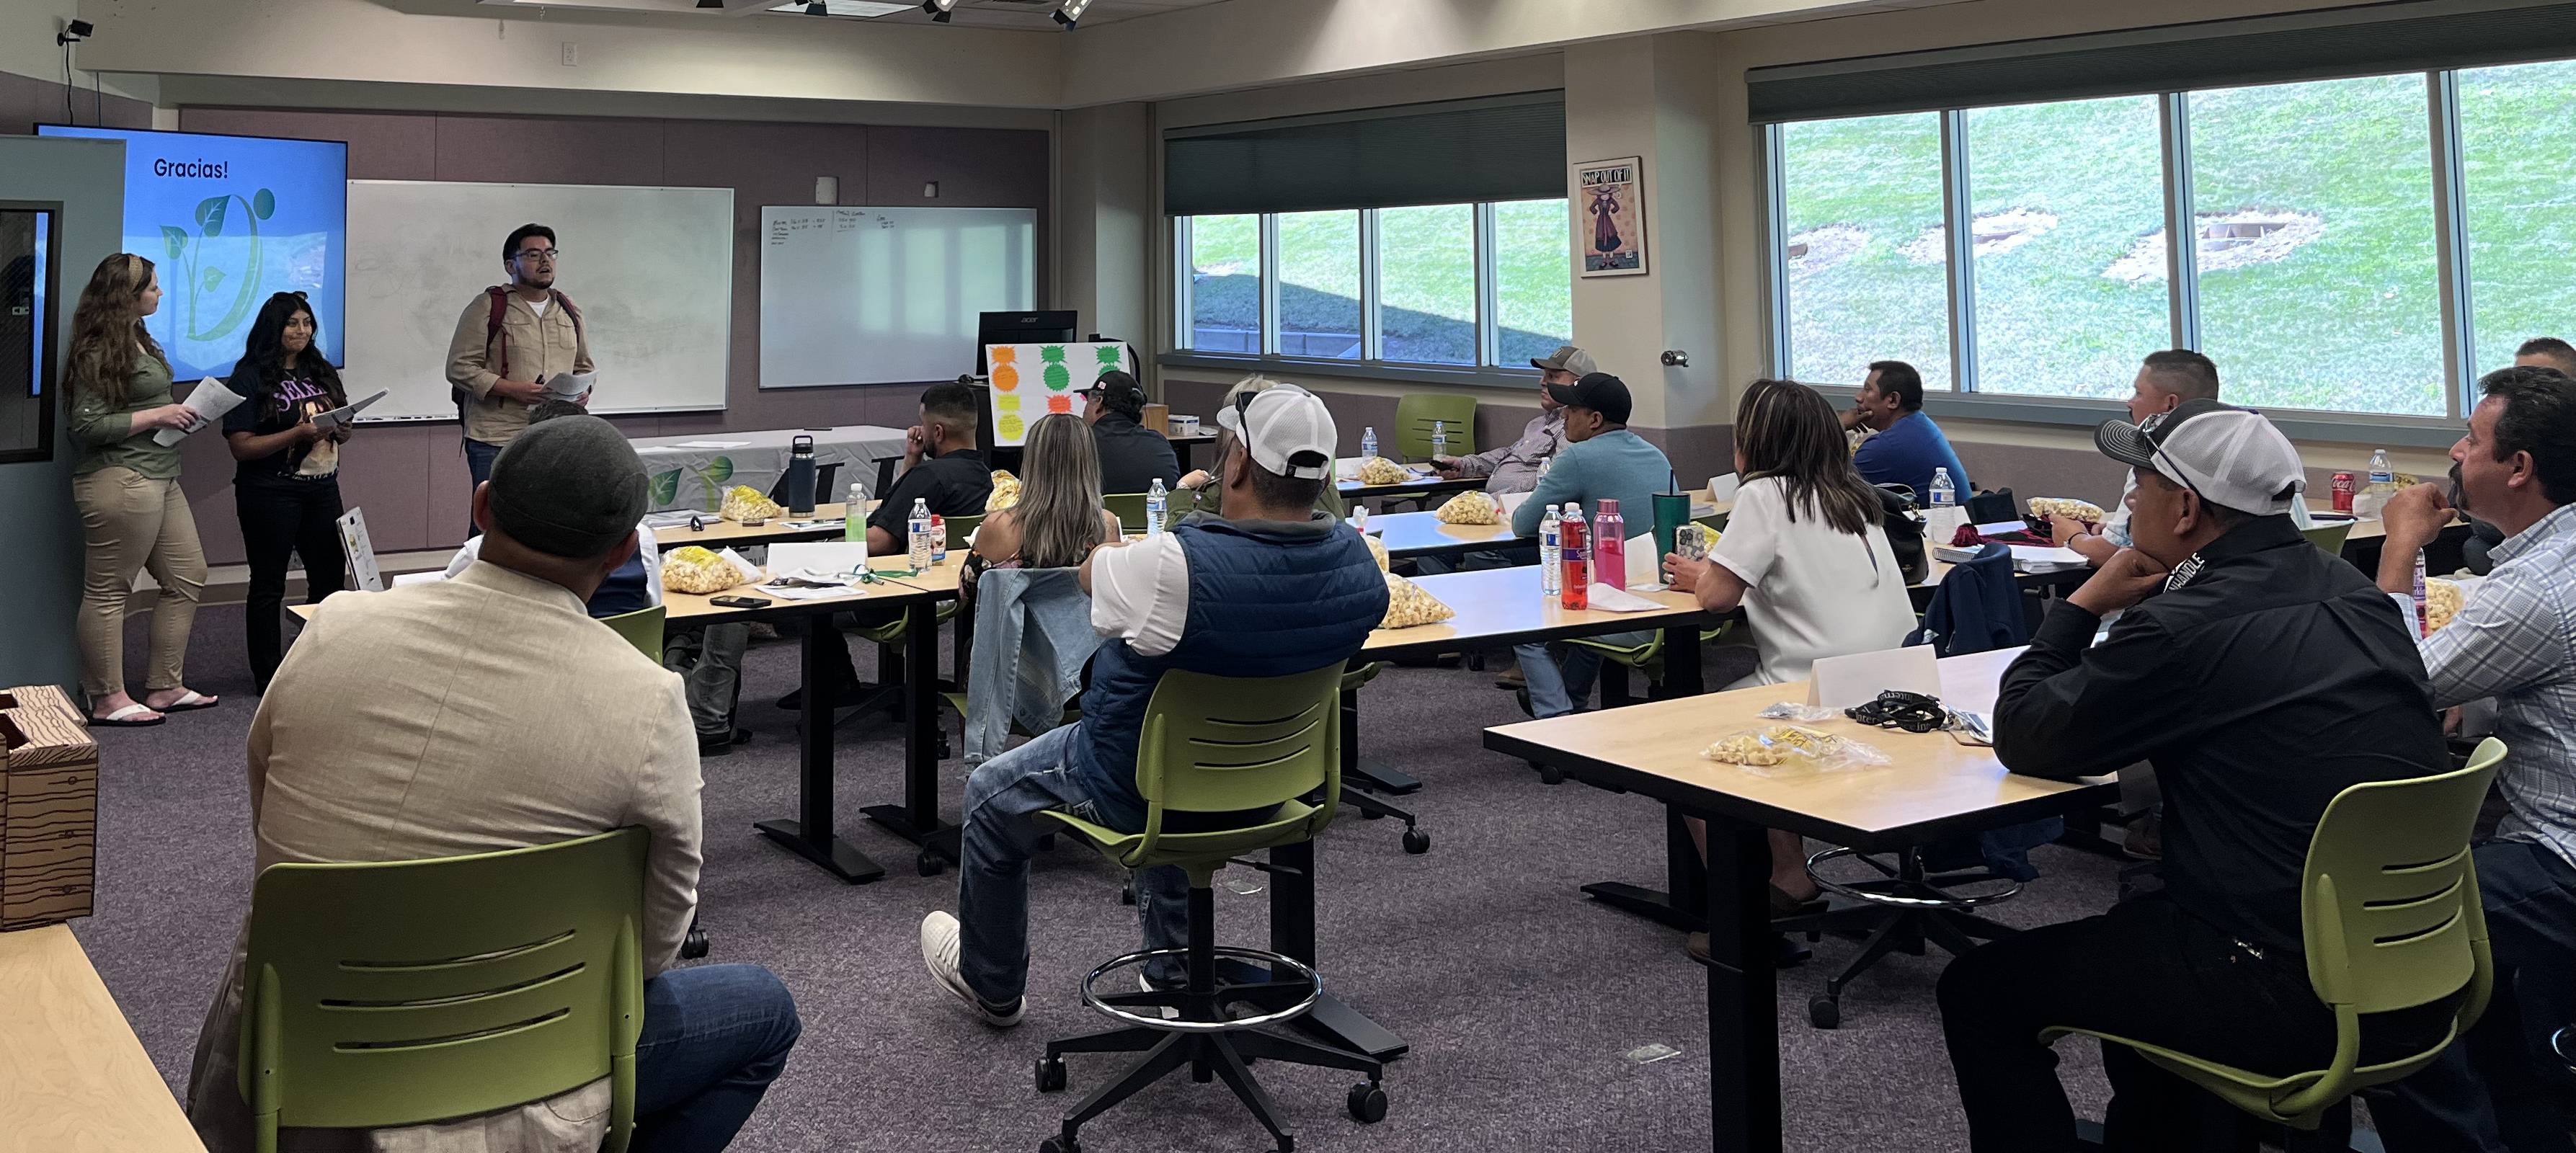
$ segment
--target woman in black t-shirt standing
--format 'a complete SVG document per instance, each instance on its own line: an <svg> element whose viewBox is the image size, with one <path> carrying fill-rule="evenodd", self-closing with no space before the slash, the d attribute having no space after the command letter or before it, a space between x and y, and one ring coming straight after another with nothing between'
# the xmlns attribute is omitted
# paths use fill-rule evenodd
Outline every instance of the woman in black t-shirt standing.
<svg viewBox="0 0 2576 1153"><path fill-rule="evenodd" d="M263 694L282 659L281 618L289 554L299 554L308 581L307 604L341 590L346 562L336 522L343 512L337 480L338 449L349 433L346 425L326 432L312 423L311 416L345 406L345 392L336 372L315 346L316 326L310 307L300 293L277 293L265 303L248 336L246 349L227 383L246 399L225 416L225 434L236 462L235 494L250 572L246 603L247 646L256 686Z"/></svg>

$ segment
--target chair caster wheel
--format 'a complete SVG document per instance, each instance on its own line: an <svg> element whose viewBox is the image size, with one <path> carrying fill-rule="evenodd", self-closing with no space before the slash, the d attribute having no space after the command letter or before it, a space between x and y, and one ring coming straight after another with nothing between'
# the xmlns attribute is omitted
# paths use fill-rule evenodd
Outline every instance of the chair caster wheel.
<svg viewBox="0 0 2576 1153"><path fill-rule="evenodd" d="M1427 853L1432 845L1430 835L1416 828L1406 830L1402 837L1402 847L1404 852L1411 855L1421 855Z"/></svg>
<svg viewBox="0 0 2576 1153"><path fill-rule="evenodd" d="M917 857L916 864L918 875L925 877L937 876L943 871L945 862L941 856L931 850L925 849Z"/></svg>
<svg viewBox="0 0 2576 1153"><path fill-rule="evenodd" d="M1131 906L1136 904L1136 894L1132 880L1122 885L1119 896L1121 904Z"/></svg>
<svg viewBox="0 0 2576 1153"><path fill-rule="evenodd" d="M1039 1153L1079 1153L1079 1145L1073 1142L1062 1138L1047 1138L1041 1144Z"/></svg>
<svg viewBox="0 0 2576 1153"><path fill-rule="evenodd" d="M1839 1006L1835 999L1823 996L1811 998L1809 1006L1809 1017L1812 1025L1819 1030L1835 1030L1839 1024Z"/></svg>
<svg viewBox="0 0 2576 1153"><path fill-rule="evenodd" d="M1350 1114L1356 1121L1365 1124L1373 1124L1385 1119L1388 1107L1388 1097L1380 1084L1373 1082L1363 1082L1352 1086L1347 1096L1347 1107Z"/></svg>
<svg viewBox="0 0 2576 1153"><path fill-rule="evenodd" d="M1535 768L1542 783L1549 785L1561 784L1565 779L1562 770L1552 766L1540 765L1533 762L1533 768Z"/></svg>
<svg viewBox="0 0 2576 1153"><path fill-rule="evenodd" d="M1067 1086L1067 1069L1061 1058L1050 1059L1042 1057L1035 1062L1035 1079L1038 1092L1043 1093L1061 1092Z"/></svg>
<svg viewBox="0 0 2576 1153"><path fill-rule="evenodd" d="M710 952L711 944L707 934L693 923L685 937L681 953L683 959L694 960L706 957Z"/></svg>

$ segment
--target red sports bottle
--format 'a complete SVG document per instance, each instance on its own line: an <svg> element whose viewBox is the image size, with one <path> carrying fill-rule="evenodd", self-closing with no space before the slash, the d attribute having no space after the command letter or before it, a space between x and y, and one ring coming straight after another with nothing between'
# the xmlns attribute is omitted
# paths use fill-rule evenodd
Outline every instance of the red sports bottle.
<svg viewBox="0 0 2576 1153"><path fill-rule="evenodd" d="M1583 610L1588 608L1588 588L1590 581L1587 547L1589 536L1579 505L1569 505L1570 514L1561 523L1560 553L1563 575L1560 602L1562 608L1569 610Z"/></svg>
<svg viewBox="0 0 2576 1153"><path fill-rule="evenodd" d="M1624 590L1626 573L1624 520L1616 499L1603 499L1599 503L1592 536L1593 567L1600 583Z"/></svg>

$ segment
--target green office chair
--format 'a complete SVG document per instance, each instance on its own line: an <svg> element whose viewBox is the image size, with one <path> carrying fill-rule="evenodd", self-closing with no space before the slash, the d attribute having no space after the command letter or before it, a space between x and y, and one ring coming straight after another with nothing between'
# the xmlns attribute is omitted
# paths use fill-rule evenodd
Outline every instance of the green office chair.
<svg viewBox="0 0 2576 1153"><path fill-rule="evenodd" d="M1145 529L1148 494L1143 493L1128 494L1111 494L1104 496L1104 507L1118 518L1122 531L1129 534L1141 534Z"/></svg>
<svg viewBox="0 0 2576 1153"><path fill-rule="evenodd" d="M1368 1056L1259 1030L1303 1016L1321 995L1314 969L1279 953L1215 945L1213 876L1236 856L1310 840L1330 824L1337 806L1340 779L1338 695L1344 673L1339 662L1309 672L1268 678L1234 678L1175 670L1164 673L1148 705L1135 766L1136 786L1148 805L1143 832L1125 834L1062 812L1042 812L1131 872L1170 865L1186 870L1190 882L1188 947L1127 953L1093 969L1081 986L1085 1003L1128 1027L1048 1042L1035 1071L1040 1092L1066 1087L1065 1053L1146 1053L1143 1058L1064 1115L1060 1135L1042 1143L1042 1153L1079 1153L1078 1127L1177 1069L1215 1072L1287 1151L1295 1144L1271 1100L1246 1069L1246 1057L1356 1071L1368 1077L1349 1091L1351 1115L1365 1123L1383 1119L1382 1063ZM1103 993L1103 979L1175 954L1185 957L1190 978L1182 990ZM1242 983L1219 980L1219 956L1263 967L1285 979ZM1226 1006L1249 1006L1252 1015L1231 1018Z"/></svg>
<svg viewBox="0 0 2576 1153"><path fill-rule="evenodd" d="M612 1085L605 1153L622 1153L631 1139L636 1098L636 1043L644 1017L640 941L648 832L629 828L547 846L432 860L350 864L278 864L263 870L256 881L245 967L238 1086L253 1115L258 1153L275 1153L280 1127L389 1127L463 1117L540 1100L607 1078Z"/></svg>
<svg viewBox="0 0 2576 1153"><path fill-rule="evenodd" d="M971 536L985 518L985 513L976 515L943 517L948 549L953 551L967 548Z"/></svg>
<svg viewBox="0 0 2576 1153"><path fill-rule="evenodd" d="M2492 978L2487 930L2468 845L2482 800L2507 750L2493 738L2480 744L2468 767L2425 778L2364 783L2345 789L2329 804L2312 837L2302 883L2303 941L2312 988L2333 1011L2337 1032L2336 1054L2328 1068L2275 1078L2109 1034L2074 1028L2049 1028L2040 1034L2044 1042L2075 1033L2122 1045L2260 1119L2302 1130L2314 1130L2325 1113L2359 1090L2401 1079L2428 1065L2475 1022L2487 1004ZM2464 992L2451 1032L2420 1053L2373 1065L2359 1065L2361 1016L2429 1004Z"/></svg>
<svg viewBox="0 0 2576 1153"><path fill-rule="evenodd" d="M1434 421L1444 422L1447 440L1446 455L1458 456L1476 453L1474 426L1477 406L1476 396L1463 394L1409 393L1400 399L1397 411L1395 448L1406 460L1427 461L1432 455L1431 441Z"/></svg>
<svg viewBox="0 0 2576 1153"><path fill-rule="evenodd" d="M663 647L667 610L665 606L655 605L640 610L599 619L658 665L663 661Z"/></svg>
<svg viewBox="0 0 2576 1153"><path fill-rule="evenodd" d="M2320 524L2300 530L2308 541L2331 555L2340 556L2355 522L2346 521Z"/></svg>

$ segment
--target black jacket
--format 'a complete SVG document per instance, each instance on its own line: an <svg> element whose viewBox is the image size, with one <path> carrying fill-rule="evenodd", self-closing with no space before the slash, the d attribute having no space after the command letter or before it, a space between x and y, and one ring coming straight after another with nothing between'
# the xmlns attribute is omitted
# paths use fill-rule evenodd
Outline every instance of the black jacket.
<svg viewBox="0 0 2576 1153"><path fill-rule="evenodd" d="M1151 481L1159 477L1170 490L1181 476L1176 452L1165 437L1141 426L1135 419L1111 410L1091 427L1100 459L1104 494L1141 494L1148 491Z"/></svg>
<svg viewBox="0 0 2576 1153"><path fill-rule="evenodd" d="M2350 784L2441 773L2449 764L2415 637L2385 594L2352 565L2309 544L2283 515L2246 522L2177 567L2163 590L2120 616L2101 645L2091 645L2099 618L2063 600L2055 603L2027 651L2004 673L1995 722L1997 756L2013 772L2059 779L2110 772L2143 759L2153 765L2164 796L2164 870L2168 891L2183 908L2241 941L2268 949L2301 950L2299 879L2315 825L2329 800Z"/></svg>

